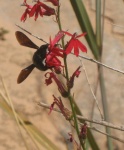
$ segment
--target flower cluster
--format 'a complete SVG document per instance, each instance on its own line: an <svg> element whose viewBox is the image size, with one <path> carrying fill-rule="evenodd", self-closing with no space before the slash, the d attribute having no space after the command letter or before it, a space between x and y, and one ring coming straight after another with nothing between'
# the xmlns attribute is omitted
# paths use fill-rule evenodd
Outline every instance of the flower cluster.
<svg viewBox="0 0 124 150"><path fill-rule="evenodd" d="M63 31L59 31L61 32L58 32L54 39L52 41L50 37L49 47L48 48L49 52L46 56L46 63L48 67L52 66L56 67L61 66L62 68L61 61L57 58L59 57L63 58L66 55L70 54L74 48L74 55L79 56L79 49L83 52L87 52L87 49L84 44L80 42L77 38L81 37L82 36L86 35L86 33L84 33L80 35L76 36L78 35L75 33L73 35L68 32ZM71 38L67 43L65 46L65 49L59 48L58 46L58 42L66 35L72 36L71 37ZM76 71L76 75L77 77L77 73ZM80 68L79 66L79 68L78 71ZM74 78L74 75L73 76Z"/></svg>
<svg viewBox="0 0 124 150"><path fill-rule="evenodd" d="M34 1L37 3L33 5L29 5L27 2L27 0L24 0L23 4L21 5L26 7L25 11L21 17L21 21L22 21L24 22L27 18L27 16L32 17L34 16L35 21L37 20L38 16L44 17L42 16L48 16L55 15L55 9L48 6L39 0L36 1L36 0ZM58 0L48 0L45 2L51 2L54 6L58 6L59 4Z"/></svg>
<svg viewBox="0 0 124 150"><path fill-rule="evenodd" d="M50 40L48 48L48 53L46 55L46 61L45 61L48 68L54 68L55 72L57 72L61 73L61 68L64 68L59 57L62 58L65 56L66 56L71 53L71 52L74 48L74 55L78 56L79 54L79 49L84 52L87 52L87 50L85 46L76 38L78 38L85 35L85 33L82 34L77 36L75 32L73 35L68 32L63 31L59 31L53 40L52 41L50 37ZM52 71L53 72L48 72L45 74L46 80L45 79L46 85L50 85L52 83L52 79L54 80L58 87L59 92L60 92L63 97L67 97L68 96L67 91L64 86L59 80L54 72ZM67 86L70 90L73 87L74 83L74 78L79 76L81 71L80 70L81 66L80 65L72 75L68 81L67 84ZM58 42L66 35L67 35L71 36L70 42L69 40L65 46L65 49L60 48L58 44Z"/></svg>
<svg viewBox="0 0 124 150"><path fill-rule="evenodd" d="M63 58L65 56L63 55L64 51L63 50L59 48L57 44L62 37L64 36L63 32L58 32L54 39L52 41L50 37L50 40L48 48L48 52L46 56L46 65L49 67L60 67L61 66L62 68L61 61L57 58L59 57Z"/></svg>
<svg viewBox="0 0 124 150"><path fill-rule="evenodd" d="M61 112L66 119L66 120L70 121L71 125L74 127L77 121L74 120L76 120L76 116L74 110L73 102L71 94L71 89L74 85L74 81L76 77L78 78L81 72L80 70L81 66L78 67L70 77L69 72L68 74L67 59L69 54L72 54L78 57L80 52L87 52L86 46L78 39L85 36L87 36L85 32L79 35L76 32L72 34L68 32L61 29L61 24L59 18L60 17L59 12L60 9L59 0L45 0L45 2L50 2L55 6L53 7L58 7L57 11L53 8L47 5L39 0L34 0L35 4L33 5L29 5L26 0L24 0L22 6L26 6L25 12L23 13L21 17L21 21L26 22L24 21L29 17L34 17L35 22L36 21L38 17L48 16L55 15L56 22L54 23L58 23L59 29L60 30L52 40L51 36L49 39L49 43L46 44L39 47L35 46L35 44L33 44L33 48L37 49L33 57L33 64L26 68L22 71L19 77L20 80L21 78L21 82L24 81L34 68L35 67L41 70L41 71L45 71L49 69L49 71L45 73L45 83L47 86L55 82L60 93L62 97L68 98L70 101L72 109L72 112L67 109L64 105L61 99L61 97L57 98L53 95L54 101L51 105L49 115L51 112L56 104L59 108ZM23 34L17 36L21 45L29 47L34 42L32 42ZM84 123L78 136L80 141L80 139L84 141L87 135L87 125L88 124ZM70 138L69 140L71 143L72 141L75 146L77 150L81 150L81 145L76 142L72 134L71 133L69 134ZM59 73L63 78L65 81L66 79L65 84L60 81L58 77ZM69 36L71 40L65 41L64 37L66 36ZM24 41L23 42L20 40L24 39ZM62 44L60 44L60 41L62 41ZM63 64L62 62L63 59Z"/></svg>

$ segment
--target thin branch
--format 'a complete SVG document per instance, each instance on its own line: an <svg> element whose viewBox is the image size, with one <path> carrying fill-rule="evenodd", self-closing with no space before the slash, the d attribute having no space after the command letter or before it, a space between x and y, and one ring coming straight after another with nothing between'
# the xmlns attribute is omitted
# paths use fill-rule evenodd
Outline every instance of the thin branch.
<svg viewBox="0 0 124 150"><path fill-rule="evenodd" d="M119 70L114 68L102 63L91 58L87 58L89 57L79 55L79 57L87 60L98 64L99 65L100 65L109 69L120 73L123 74L124 74L124 71ZM73 54L72 52L71 54Z"/></svg>
<svg viewBox="0 0 124 150"><path fill-rule="evenodd" d="M124 126L120 125L122 126L118 126L111 123L105 121L101 121L93 119L92 120L82 116L77 115L77 118L80 119L90 122L97 124L98 124L109 127L115 129L119 130L124 131Z"/></svg>
<svg viewBox="0 0 124 150"><path fill-rule="evenodd" d="M123 131L124 131L124 127L121 126L121 127L116 126L110 123L103 121L95 121L97 120L93 121L95 120L90 120L84 117L77 115L78 120L79 119L83 118L83 120L94 123L97 123L98 124L107 126L108 124L108 128L109 127ZM108 136L114 139L119 141L120 142L124 143L124 140L121 139L114 136L108 134L94 127L87 126L89 127L87 128L89 128L100 133ZM50 106L41 102L39 103L38 104L38 105L44 107L48 109L50 108ZM53 112L54 111L61 113L61 111L55 108L53 108ZM79 124L82 125L82 123Z"/></svg>
<svg viewBox="0 0 124 150"><path fill-rule="evenodd" d="M97 95L97 90L99 82L99 72L96 78L97 79L96 84L94 90L95 88L94 92L95 96ZM91 116L90 114L91 117L89 118L93 119L95 107L95 100L92 105L91 112ZM92 124L91 125L92 127Z"/></svg>
<svg viewBox="0 0 124 150"><path fill-rule="evenodd" d="M30 35L38 39L47 44L49 44L41 38L35 35L23 28L17 24L15 24L16 26L20 28L20 29L24 31Z"/></svg>
<svg viewBox="0 0 124 150"><path fill-rule="evenodd" d="M101 121L93 119L92 120L82 116L78 115L77 114L77 118L80 119L84 120L88 122L90 122L101 125L109 127L115 129L122 131L124 131L124 126L123 125L119 126L113 124L105 121ZM50 109L50 106L41 102L39 103L38 104L38 105L44 107L48 109ZM53 110L57 112L61 113L61 111L57 109L54 108Z"/></svg>
<svg viewBox="0 0 124 150"><path fill-rule="evenodd" d="M124 143L124 140L121 139L112 135L110 135L94 127L88 127L91 129L105 135L109 136L109 137L114 139L120 142Z"/></svg>
<svg viewBox="0 0 124 150"><path fill-rule="evenodd" d="M104 64L91 58L90 58L83 56L79 55L80 58L83 58L90 61L98 64L99 65L101 65L107 68L120 73L124 74L124 71L119 70ZM35 35L23 28L17 24L15 24L15 25L24 31L32 36L33 36L38 39L42 41L47 44L49 43L43 40L43 39ZM71 54L73 54L72 52ZM114 24L113 23L113 25L114 25ZM117 26L117 25L116 24L116 26ZM120 27L120 26L119 25L119 27Z"/></svg>
<svg viewBox="0 0 124 150"><path fill-rule="evenodd" d="M83 61L80 60L83 67L83 68L86 78L87 81L92 95L96 104L101 116L102 120L104 120L104 118L98 103L98 100L97 100L95 95L93 91L90 83L89 80L86 69L85 68Z"/></svg>
<svg viewBox="0 0 124 150"><path fill-rule="evenodd" d="M110 22L107 22L107 23L112 25L113 26L120 27L118 28L123 28L124 30L124 26L115 24Z"/></svg>

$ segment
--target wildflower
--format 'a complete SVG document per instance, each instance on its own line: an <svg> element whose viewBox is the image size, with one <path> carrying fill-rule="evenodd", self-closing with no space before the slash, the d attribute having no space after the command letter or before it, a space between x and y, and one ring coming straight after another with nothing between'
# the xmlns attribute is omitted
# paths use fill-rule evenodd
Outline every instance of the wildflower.
<svg viewBox="0 0 124 150"><path fill-rule="evenodd" d="M59 6L59 0L46 0L46 2L50 2L55 6Z"/></svg>
<svg viewBox="0 0 124 150"><path fill-rule="evenodd" d="M34 5L31 10L29 16L32 17L35 15L35 22L40 14L41 17L43 17L43 15L41 7L38 1L37 4Z"/></svg>
<svg viewBox="0 0 124 150"><path fill-rule="evenodd" d="M51 12L42 8L42 14L45 16L51 16L52 14ZM55 12L53 10L53 14L53 16Z"/></svg>
<svg viewBox="0 0 124 150"><path fill-rule="evenodd" d="M53 15L55 14L55 10L52 8L48 6L41 2L39 2L39 3L43 9L45 9L47 13L46 12L46 16L48 14L50 15L48 16ZM44 15L45 15L45 14L44 13Z"/></svg>
<svg viewBox="0 0 124 150"><path fill-rule="evenodd" d="M57 58L56 54L55 54L51 52L47 54L46 57L46 65L49 67L57 67L62 66L61 63L61 61Z"/></svg>
<svg viewBox="0 0 124 150"><path fill-rule="evenodd" d="M68 56L69 52L70 54L73 48L74 50L74 55L78 56L79 54L79 49L83 52L87 52L87 49L84 44L79 41L78 38L82 36L85 36L87 34L85 33L78 35L75 33L73 35L68 32L64 32L63 30L64 33L70 36L71 36L71 38L69 42L67 43L65 52Z"/></svg>
<svg viewBox="0 0 124 150"><path fill-rule="evenodd" d="M69 82L67 84L69 88L72 88L74 84L74 78L79 76L81 71L78 70L82 67L80 66L79 66L70 78Z"/></svg>
<svg viewBox="0 0 124 150"><path fill-rule="evenodd" d="M50 43L48 47L48 51L49 51L46 56L46 65L50 67L61 67L59 66L64 67L61 65L61 61L57 58L59 57L62 57L63 59L64 55L63 56L64 51L56 46L59 46L57 44L62 37L64 36L63 32L58 32L58 33L52 41L50 37Z"/></svg>
<svg viewBox="0 0 124 150"><path fill-rule="evenodd" d="M56 76L53 72L47 72L45 75L45 76L47 79L45 81L46 85L50 85L52 83L52 79L55 81L58 87L59 92L60 92L63 97L67 97L68 96L68 92L65 90L64 86ZM46 76L49 74L49 77Z"/></svg>
<svg viewBox="0 0 124 150"><path fill-rule="evenodd" d="M55 10L52 8L46 5L38 0L37 2L32 8L29 15L31 17L35 15L35 19L36 21L39 15L42 17L44 16L42 15L48 15L49 16L55 14Z"/></svg>
<svg viewBox="0 0 124 150"><path fill-rule="evenodd" d="M52 52L53 50L53 49L55 46L60 40L60 38L61 40L64 35L65 34L61 31L60 30L52 41L50 37L50 43L49 48Z"/></svg>
<svg viewBox="0 0 124 150"><path fill-rule="evenodd" d="M20 20L24 22L26 22L24 21L28 18L27 17L30 13L32 6L27 4L26 1L27 0L25 0L22 5L22 6L26 6L28 8L26 8L24 13L22 15Z"/></svg>
<svg viewBox="0 0 124 150"><path fill-rule="evenodd" d="M60 97L57 99L53 94L54 101L51 105L50 108L50 112L48 113L51 113L55 104L58 106L61 112L66 119L66 120L70 120L71 116L72 118L72 113L66 108L64 106Z"/></svg>
<svg viewBox="0 0 124 150"><path fill-rule="evenodd" d="M21 18L21 21L25 21L27 19L27 15L29 15L29 17L31 17L35 16L34 20L35 18L35 22L40 14L41 18L42 17L45 15L47 16L54 15L55 14L55 10L52 8L48 6L41 2L40 1L40 0L35 1L36 3L34 6L28 5L26 1L27 0L24 0L23 5L24 6L26 6L27 7Z"/></svg>

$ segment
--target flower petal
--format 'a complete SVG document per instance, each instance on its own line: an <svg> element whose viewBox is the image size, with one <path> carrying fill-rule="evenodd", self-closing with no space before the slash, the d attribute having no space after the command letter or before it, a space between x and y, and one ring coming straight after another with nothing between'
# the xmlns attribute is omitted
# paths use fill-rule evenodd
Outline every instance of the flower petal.
<svg viewBox="0 0 124 150"><path fill-rule="evenodd" d="M34 16L35 13L38 7L36 3L32 8L29 15L30 17Z"/></svg>
<svg viewBox="0 0 124 150"><path fill-rule="evenodd" d="M78 38L82 36L84 36L88 33L85 32L77 36L75 37Z"/></svg>
<svg viewBox="0 0 124 150"><path fill-rule="evenodd" d="M67 43L67 49L66 47L65 52L68 56L69 52L70 54L73 48L73 39L68 42L70 43Z"/></svg>
<svg viewBox="0 0 124 150"><path fill-rule="evenodd" d="M82 52L87 52L87 49L85 45L78 40L77 39L78 46Z"/></svg>
<svg viewBox="0 0 124 150"><path fill-rule="evenodd" d="M70 36L74 36L72 34L66 31L63 31L66 35Z"/></svg>
<svg viewBox="0 0 124 150"><path fill-rule="evenodd" d="M44 8L47 12L47 14L48 12L50 16L51 15L55 14L55 10L52 8L48 6L41 2L38 2L39 5Z"/></svg>
<svg viewBox="0 0 124 150"><path fill-rule="evenodd" d="M20 20L24 22L27 18L27 16L30 12L31 11L27 8L21 17L21 19Z"/></svg>
<svg viewBox="0 0 124 150"><path fill-rule="evenodd" d="M60 39L64 36L64 33L61 31L59 31L53 40L50 41L51 46L53 46L57 43L58 43Z"/></svg>
<svg viewBox="0 0 124 150"><path fill-rule="evenodd" d="M79 51L77 39L75 39L73 45L74 43L74 55L78 56L79 55Z"/></svg>

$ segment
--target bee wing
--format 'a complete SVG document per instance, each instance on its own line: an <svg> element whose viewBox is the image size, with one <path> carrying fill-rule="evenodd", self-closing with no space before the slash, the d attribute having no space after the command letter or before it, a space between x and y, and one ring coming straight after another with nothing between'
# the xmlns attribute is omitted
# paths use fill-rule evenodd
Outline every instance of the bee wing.
<svg viewBox="0 0 124 150"><path fill-rule="evenodd" d="M31 65L22 70L21 71L18 77L17 82L19 84L25 80L29 75L35 67L34 63L33 65L32 63Z"/></svg>
<svg viewBox="0 0 124 150"><path fill-rule="evenodd" d="M23 33L19 31L16 31L15 33L17 40L18 41L20 45L32 48L36 49L40 48L35 44Z"/></svg>

